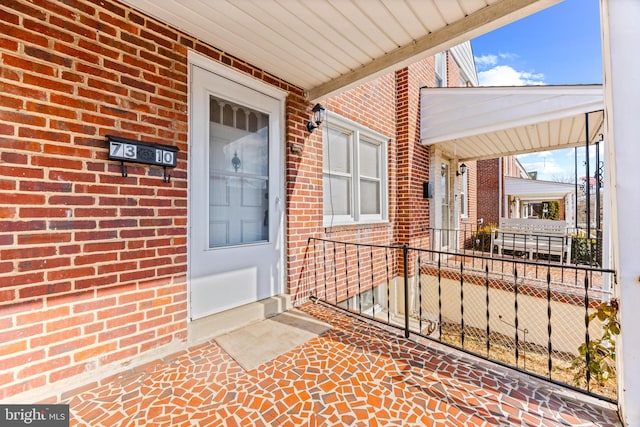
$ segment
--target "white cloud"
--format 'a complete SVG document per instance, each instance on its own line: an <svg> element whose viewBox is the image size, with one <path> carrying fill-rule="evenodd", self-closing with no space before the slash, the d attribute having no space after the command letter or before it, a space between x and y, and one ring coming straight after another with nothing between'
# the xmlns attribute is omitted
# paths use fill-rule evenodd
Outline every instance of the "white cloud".
<svg viewBox="0 0 640 427"><path fill-rule="evenodd" d="M477 68L481 70L485 70L489 68L497 66L500 60L504 60L509 61L514 60L520 56L514 53L506 52L508 53L488 54L474 57L475 63Z"/></svg>
<svg viewBox="0 0 640 427"><path fill-rule="evenodd" d="M517 58L520 56L514 53L499 53L498 56L502 59L512 60Z"/></svg>
<svg viewBox="0 0 640 427"><path fill-rule="evenodd" d="M528 161L529 162L520 160L522 164L528 172L538 171L538 179L543 180L553 180L557 176L563 176L567 173L567 169L558 164L553 157L548 157L544 160Z"/></svg>
<svg viewBox="0 0 640 427"><path fill-rule="evenodd" d="M544 85L544 75L541 73L533 73L518 71L510 66L504 65L498 65L494 67L478 73L478 75L480 86L519 86L540 85Z"/></svg>
<svg viewBox="0 0 640 427"><path fill-rule="evenodd" d="M493 66L497 65L498 61L498 57L495 55L482 55L484 56L474 57L474 58L476 65L478 68L485 69L489 67L489 66Z"/></svg>
<svg viewBox="0 0 640 427"><path fill-rule="evenodd" d="M530 152L522 154L517 155L518 160L522 161L526 161L526 160L530 161L539 160L544 160L544 158L551 156L553 153L550 151L538 151L536 152Z"/></svg>
<svg viewBox="0 0 640 427"><path fill-rule="evenodd" d="M567 156L567 152L573 153L573 149L560 149L562 150L544 151L523 154L516 156L528 172L537 171L538 173L537 178L540 180L563 182L573 182L574 178L574 159Z"/></svg>

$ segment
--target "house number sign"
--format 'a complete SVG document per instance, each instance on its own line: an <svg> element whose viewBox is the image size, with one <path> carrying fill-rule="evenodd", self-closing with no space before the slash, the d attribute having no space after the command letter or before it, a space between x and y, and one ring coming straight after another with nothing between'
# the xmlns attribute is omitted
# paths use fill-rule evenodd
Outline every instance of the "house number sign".
<svg viewBox="0 0 640 427"><path fill-rule="evenodd" d="M174 168L177 164L177 154L179 150L177 147L134 140L115 136L107 135L109 143L109 154L108 158L111 160L117 160L121 162L123 176L127 177L125 162L139 163L160 166L164 167L164 179L167 183L170 178L165 171L167 167Z"/></svg>

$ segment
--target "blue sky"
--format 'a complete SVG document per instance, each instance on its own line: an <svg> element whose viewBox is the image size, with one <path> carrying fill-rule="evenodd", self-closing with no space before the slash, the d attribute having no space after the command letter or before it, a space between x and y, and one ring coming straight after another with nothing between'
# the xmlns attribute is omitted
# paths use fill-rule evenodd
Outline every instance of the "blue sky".
<svg viewBox="0 0 640 427"><path fill-rule="evenodd" d="M480 85L485 86L588 84L602 84L602 71L599 6L599 0L565 0L564 2L472 40L472 44ZM538 171L538 179L572 182L574 174L574 149L526 154L518 158L528 171ZM578 176L584 175L584 148L579 148L578 153Z"/></svg>

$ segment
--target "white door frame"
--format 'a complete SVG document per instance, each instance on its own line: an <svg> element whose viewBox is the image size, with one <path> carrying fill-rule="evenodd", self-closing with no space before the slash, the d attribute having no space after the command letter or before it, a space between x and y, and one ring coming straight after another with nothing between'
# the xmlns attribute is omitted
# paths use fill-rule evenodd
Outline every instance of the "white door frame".
<svg viewBox="0 0 640 427"><path fill-rule="evenodd" d="M282 267L279 274L279 288L277 294L283 294L287 287L285 279L287 270L286 261L285 221L286 203L285 180L285 147L286 143L285 124L285 104L287 92L226 66L196 52L190 50L187 55L188 63L188 115L189 119L188 136L189 151L188 156L188 173L187 177L188 197L191 198L192 184L192 169L191 148L193 144L194 127L192 110L193 98L191 93L193 82L192 70L194 66L198 67L276 99L280 102L279 120L280 126L279 132L281 136L280 141L273 141L278 147L280 155L279 165L275 165L279 172L278 176L280 193L280 208L277 213L273 208L274 214L278 215L277 220L279 224L276 243L279 248L279 262ZM192 213L190 203L188 203L187 222L187 307L188 321L192 320L192 310L190 300L192 286L190 278L192 257L191 248Z"/></svg>
<svg viewBox="0 0 640 427"><path fill-rule="evenodd" d="M431 237L431 249L438 251L450 251L459 250L458 231L460 227L459 192L460 178L454 174L457 168L458 160L447 157L440 150L433 148L430 152L430 169L429 174L432 185L433 192L430 207L430 214L431 222L430 226L434 231ZM442 238L442 233L445 233L444 229L445 223L442 212L441 164L447 164L448 213L448 218L447 245L443 247Z"/></svg>

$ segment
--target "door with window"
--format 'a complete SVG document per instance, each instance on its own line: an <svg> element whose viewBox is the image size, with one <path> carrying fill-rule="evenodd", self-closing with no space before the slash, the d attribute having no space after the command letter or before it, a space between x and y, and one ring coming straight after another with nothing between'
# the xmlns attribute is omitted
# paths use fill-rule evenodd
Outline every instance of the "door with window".
<svg viewBox="0 0 640 427"><path fill-rule="evenodd" d="M189 252L190 317L194 319L282 293L282 201L281 134L282 100L236 81L231 77L192 66L191 109L191 122L189 216L190 223Z"/></svg>

